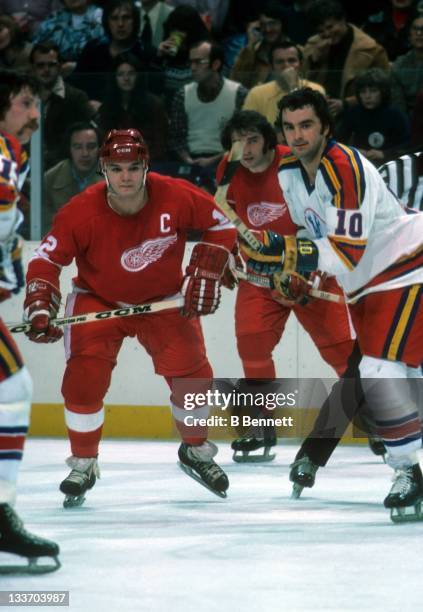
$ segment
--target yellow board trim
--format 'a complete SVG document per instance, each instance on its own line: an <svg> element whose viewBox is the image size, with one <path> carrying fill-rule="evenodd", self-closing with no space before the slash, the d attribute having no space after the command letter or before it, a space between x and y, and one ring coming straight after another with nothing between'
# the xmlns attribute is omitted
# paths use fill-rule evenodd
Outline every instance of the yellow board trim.
<svg viewBox="0 0 423 612"><path fill-rule="evenodd" d="M166 406L105 405L105 423L103 429L103 438L127 438L167 440L179 440L180 438L173 421L170 408ZM64 423L63 404L52 404L34 403L32 407L31 422L29 430L29 436L38 437L52 437L67 438L66 428ZM237 436L234 427L217 427L213 426L209 430L210 439L230 441ZM301 412L302 428L309 432L317 416L318 409L312 408ZM299 431L299 427L278 429L278 434L282 444L284 439L300 439L304 437L304 431ZM347 443L362 443L364 439L353 435L351 425L342 440ZM289 412L284 410L281 415L295 417L299 410ZM212 410L211 415L222 416L222 410Z"/></svg>

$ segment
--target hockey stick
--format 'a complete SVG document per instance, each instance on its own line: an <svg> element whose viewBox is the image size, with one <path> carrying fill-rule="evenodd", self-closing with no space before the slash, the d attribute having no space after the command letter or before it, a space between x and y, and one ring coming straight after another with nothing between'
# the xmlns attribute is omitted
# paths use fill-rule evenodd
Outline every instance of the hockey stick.
<svg viewBox="0 0 423 612"><path fill-rule="evenodd" d="M271 284L269 278L244 272L244 271L237 269L233 272L237 278L241 280L246 280L252 284L258 286L265 288L271 288ZM309 295L316 298L337 303L346 303L345 299L340 295L329 292L324 291L311 288L309 291Z"/></svg>
<svg viewBox="0 0 423 612"><path fill-rule="evenodd" d="M75 325L115 318L119 318L136 315L154 313L164 310L168 310L182 307L184 303L184 298L180 297L172 300L164 300L159 302L147 303L134 306L105 311L88 313L62 318L52 319L51 324L57 327L68 325ZM21 324L6 324L6 326L11 333L19 333L31 331L31 323L25 323Z"/></svg>
<svg viewBox="0 0 423 612"><path fill-rule="evenodd" d="M238 168L242 157L243 148L241 142L235 142L229 152L227 165L214 197L216 204L225 215L235 226L239 234L252 249L259 250L263 245L246 225L227 201L227 194L230 183ZM313 288L310 288L309 295L316 298L337 303L345 303L343 297L339 295ZM244 277L254 284L259 284L266 287L261 277L249 274ZM280 277L283 274L278 272L274 276ZM270 279L268 285L270 288Z"/></svg>

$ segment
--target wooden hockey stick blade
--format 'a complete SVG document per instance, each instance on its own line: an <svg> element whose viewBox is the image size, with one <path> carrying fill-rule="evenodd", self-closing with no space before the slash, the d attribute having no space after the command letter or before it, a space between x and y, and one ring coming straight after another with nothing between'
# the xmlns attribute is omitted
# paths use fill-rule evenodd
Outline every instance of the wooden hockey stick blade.
<svg viewBox="0 0 423 612"><path fill-rule="evenodd" d="M239 270L235 270L236 277L242 280L246 280L251 283L265 288L270 288L270 279L257 275L256 275ZM326 301L330 301L336 303L345 303L345 299L341 295L335 294L317 289L312 288L308 291L310 296L318 299L322 299Z"/></svg>
<svg viewBox="0 0 423 612"><path fill-rule="evenodd" d="M112 310L82 314L63 318L52 319L51 324L57 327L68 325L74 325L100 321L113 318L119 318L136 315L154 313L164 310L168 310L182 307L184 303L184 298L182 297L171 300L165 300L158 302L147 303L129 307L124 307ZM17 333L28 332L31 328L31 324L27 323L19 324L6 324L6 326L11 333Z"/></svg>

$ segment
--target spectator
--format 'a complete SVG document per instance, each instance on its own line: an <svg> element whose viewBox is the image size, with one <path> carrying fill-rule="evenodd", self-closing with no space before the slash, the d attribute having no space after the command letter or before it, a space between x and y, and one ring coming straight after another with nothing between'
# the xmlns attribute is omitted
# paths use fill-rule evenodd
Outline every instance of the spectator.
<svg viewBox="0 0 423 612"><path fill-rule="evenodd" d="M36 32L42 21L46 19L49 14L63 6L59 0L39 0L30 3L28 0L0 0L0 14L6 14L11 16L25 35L33 36Z"/></svg>
<svg viewBox="0 0 423 612"><path fill-rule="evenodd" d="M269 62L269 53L271 45L284 37L282 30L282 25L283 11L280 3L274 0L270 0L260 10L259 21L254 21L249 23L247 29L247 46L242 49L237 58L231 73L231 79L239 82L248 88L267 81L269 77L271 68Z"/></svg>
<svg viewBox="0 0 423 612"><path fill-rule="evenodd" d="M387 52L390 61L394 61L398 56L406 53L409 48L408 32L411 19L415 16L416 6L416 0L389 0L388 4L386 0L372 0L368 9L366 20L362 25L363 31L376 40Z"/></svg>
<svg viewBox="0 0 423 612"><path fill-rule="evenodd" d="M48 18L42 22L34 38L34 44L46 41L52 41L56 43L59 49L60 54L64 61L72 63L76 61L85 45L91 40L100 38L103 34L103 29L101 25L101 20L102 10L89 2L89 0L63 0L64 9L54 13Z"/></svg>
<svg viewBox="0 0 423 612"><path fill-rule="evenodd" d="M104 96L107 88L107 80L112 68L112 61L116 56L125 51L129 51L138 58L142 70L146 71L151 68L150 63L154 55L151 45L146 46L139 38L140 22L140 13L133 0L109 0L104 10L102 20L104 30L107 38L91 41L84 47L76 67L77 77L73 82L86 91L91 100L96 100L98 105Z"/></svg>
<svg viewBox="0 0 423 612"><path fill-rule="evenodd" d="M5 15L0 15L0 66L12 69L26 69L29 64L29 55L31 50L31 46L25 39L17 24L12 17Z"/></svg>
<svg viewBox="0 0 423 612"><path fill-rule="evenodd" d="M151 94L146 91L144 75L141 74L141 67L136 57L129 53L123 53L115 58L113 64L113 74L110 81L109 92L99 110L98 119L99 125L105 133L112 129L124 129L135 128L141 131L148 145L151 160L156 161L164 158L166 149L168 121L163 102L158 97Z"/></svg>
<svg viewBox="0 0 423 612"><path fill-rule="evenodd" d="M157 55L164 71L164 93L167 110L169 109L175 92L182 86L191 81L191 69L189 61L189 49L193 44L210 38L209 33L198 12L190 6L180 5L168 17L164 25L164 32L163 41L159 44Z"/></svg>
<svg viewBox="0 0 423 612"><path fill-rule="evenodd" d="M221 72L223 66L224 56L223 50L218 44L207 41L201 41L192 46L189 52L189 56L192 69L192 82L186 85L177 92L172 105L170 132L170 148L185 165L191 166L204 174L205 179L213 188L216 167L222 156L223 151L220 139L220 132L222 127L232 116L235 110L240 109L247 93L246 89L238 83L222 77Z"/></svg>
<svg viewBox="0 0 423 612"><path fill-rule="evenodd" d="M407 116L395 106L391 106L391 89L389 75L381 69L373 68L358 76L355 82L355 90L358 104L347 107L342 115L340 124L337 131L337 139L346 144L352 145L360 150L369 160L378 165L389 159L397 156L400 148L408 144L410 137L410 128Z"/></svg>
<svg viewBox="0 0 423 612"><path fill-rule="evenodd" d="M410 51L396 59L392 66L393 88L393 100L406 112L411 114L413 110L418 92L423 88L423 14L414 19L411 23L409 32L409 36L411 47Z"/></svg>
<svg viewBox="0 0 423 612"><path fill-rule="evenodd" d="M141 0L141 7L140 11L141 23L141 39L144 43L152 45L153 47L158 48L163 39L164 33L164 24L168 16L173 11L174 7L167 4L160 0Z"/></svg>
<svg viewBox="0 0 423 612"><path fill-rule="evenodd" d="M412 146L422 148L423 142L423 87L417 95L414 108L411 117L411 134L412 132L411 142Z"/></svg>
<svg viewBox="0 0 423 612"><path fill-rule="evenodd" d="M41 99L43 103L43 124L44 158L45 170L59 162L65 156L63 131L72 122L89 120L93 113L87 95L82 91L64 82L61 73L61 58L58 46L53 42L37 43L32 50L30 58L34 72L42 83Z"/></svg>
<svg viewBox="0 0 423 612"><path fill-rule="evenodd" d="M347 23L343 7L335 0L316 0L309 6L308 17L318 33L309 39L304 49L304 67L306 76L324 86L329 97L328 101L330 109L333 115L338 115L342 109L343 101L354 96L354 78L362 71L374 67L389 70L389 63L386 51L364 32L352 24Z"/></svg>
<svg viewBox="0 0 423 612"><path fill-rule="evenodd" d="M325 90L321 85L302 78L302 53L300 48L291 41L285 40L286 41L276 42L271 48L269 56L272 68L272 73L274 80L264 84L253 87L249 92L246 98L243 108L245 110L254 110L261 113L273 126L278 116L278 102L285 95L294 89L301 87L310 87L319 91L324 94Z"/></svg>
<svg viewBox="0 0 423 612"><path fill-rule="evenodd" d="M44 183L43 234L51 227L53 217L68 200L89 186L104 179L98 171L98 164L100 137L98 130L90 122L76 122L69 127L67 133L67 157L49 170L44 175Z"/></svg>

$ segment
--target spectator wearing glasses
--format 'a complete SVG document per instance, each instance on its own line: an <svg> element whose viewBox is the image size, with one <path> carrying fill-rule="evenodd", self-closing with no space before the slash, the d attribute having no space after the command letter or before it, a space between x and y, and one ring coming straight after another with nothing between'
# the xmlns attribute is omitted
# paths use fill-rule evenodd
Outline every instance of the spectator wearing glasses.
<svg viewBox="0 0 423 612"><path fill-rule="evenodd" d="M70 85L64 81L61 75L62 60L56 43L49 42L36 44L32 50L30 57L32 68L42 85L41 98L43 105L43 129L44 159L45 169L49 168L59 162L66 154L64 149L65 141L63 134L65 127L76 121L85 121L90 119L93 114L86 93Z"/></svg>
<svg viewBox="0 0 423 612"><path fill-rule="evenodd" d="M220 132L222 127L243 104L247 91L241 84L225 78L221 74L224 58L223 49L215 43L201 41L190 47L189 56L192 72L192 81L178 91L173 101L171 112L169 147L179 161L203 173L206 184L212 190L215 185L214 179L217 166L224 152L220 140Z"/></svg>

